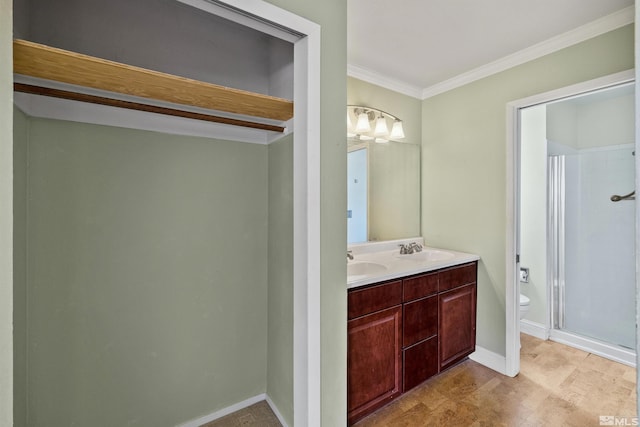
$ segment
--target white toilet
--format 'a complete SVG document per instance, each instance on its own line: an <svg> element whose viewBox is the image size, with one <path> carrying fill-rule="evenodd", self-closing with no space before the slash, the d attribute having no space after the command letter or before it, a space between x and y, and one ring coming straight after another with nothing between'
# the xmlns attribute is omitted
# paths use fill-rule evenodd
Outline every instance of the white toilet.
<svg viewBox="0 0 640 427"><path fill-rule="evenodd" d="M519 318L522 319L524 318L529 310L530 299L526 296L522 294L520 294L520 298L519 303L520 307Z"/></svg>

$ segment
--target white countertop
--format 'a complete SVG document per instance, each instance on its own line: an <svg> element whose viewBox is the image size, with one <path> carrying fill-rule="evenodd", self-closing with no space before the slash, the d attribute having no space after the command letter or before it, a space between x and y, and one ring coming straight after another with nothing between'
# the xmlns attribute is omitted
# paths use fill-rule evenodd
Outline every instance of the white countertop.
<svg viewBox="0 0 640 427"><path fill-rule="evenodd" d="M475 261L481 259L478 255L431 247L423 247L423 251L408 255L400 255L399 244L406 244L412 242L423 243L423 238L413 238L382 242L367 243L352 245L347 248L353 252L354 260L348 260L347 269L347 288L349 289L411 275L422 273Z"/></svg>

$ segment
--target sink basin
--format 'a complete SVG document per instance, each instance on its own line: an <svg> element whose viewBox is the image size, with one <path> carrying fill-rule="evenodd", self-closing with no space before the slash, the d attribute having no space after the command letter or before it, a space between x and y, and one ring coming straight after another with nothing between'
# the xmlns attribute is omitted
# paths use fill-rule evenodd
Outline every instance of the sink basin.
<svg viewBox="0 0 640 427"><path fill-rule="evenodd" d="M455 255L449 252L439 250L425 249L425 250L411 254L396 254L397 258L406 260L426 262L433 261L442 261L453 258Z"/></svg>
<svg viewBox="0 0 640 427"><path fill-rule="evenodd" d="M386 266L382 264L374 262L357 261L347 263L347 275L350 280L355 280L362 277L383 272L387 270Z"/></svg>

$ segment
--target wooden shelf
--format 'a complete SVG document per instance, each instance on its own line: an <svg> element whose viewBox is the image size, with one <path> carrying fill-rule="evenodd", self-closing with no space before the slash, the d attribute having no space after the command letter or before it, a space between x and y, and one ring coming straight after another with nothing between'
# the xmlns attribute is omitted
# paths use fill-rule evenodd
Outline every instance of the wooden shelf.
<svg viewBox="0 0 640 427"><path fill-rule="evenodd" d="M14 73L23 75L139 97L237 114L283 121L293 118L293 101L226 87L168 74L55 48L23 40L14 40L13 45Z"/></svg>

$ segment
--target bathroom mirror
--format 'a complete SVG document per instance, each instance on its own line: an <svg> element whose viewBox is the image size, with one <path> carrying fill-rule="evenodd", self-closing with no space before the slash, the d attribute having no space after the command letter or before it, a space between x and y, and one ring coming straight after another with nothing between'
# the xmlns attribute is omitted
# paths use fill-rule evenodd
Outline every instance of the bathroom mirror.
<svg viewBox="0 0 640 427"><path fill-rule="evenodd" d="M347 208L348 244L406 238L420 235L420 145L408 142L394 142L380 143L347 138L348 154L348 203Z"/></svg>

